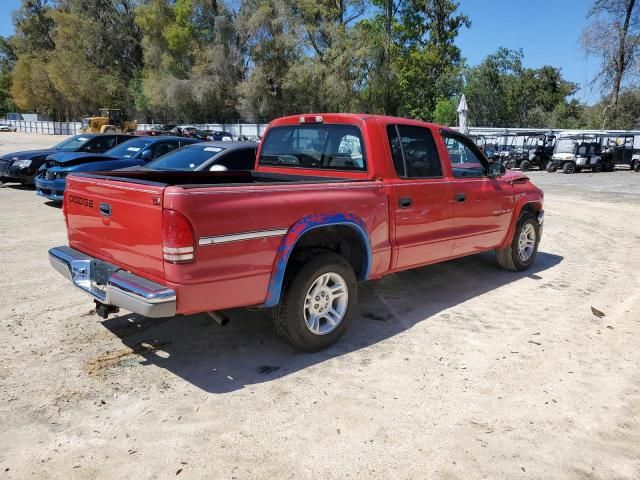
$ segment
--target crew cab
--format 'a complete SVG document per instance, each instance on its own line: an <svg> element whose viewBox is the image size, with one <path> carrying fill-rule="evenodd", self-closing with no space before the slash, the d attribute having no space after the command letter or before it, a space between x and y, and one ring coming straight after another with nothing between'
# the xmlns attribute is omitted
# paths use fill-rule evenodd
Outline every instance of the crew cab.
<svg viewBox="0 0 640 480"><path fill-rule="evenodd" d="M401 118L354 114L322 114L284 117L271 122L259 147L254 171L131 171L69 175L63 203L69 245L49 249L50 264L77 287L92 296L103 319L120 308L151 318L207 312L219 321L225 320L224 310L239 307L270 308L278 334L302 351L315 351L332 345L348 328L357 300L358 281L376 280L393 273L495 249L499 266L512 271L525 270L534 262L543 228L543 194L522 172L507 171L500 163L490 163L468 137L445 127Z"/></svg>

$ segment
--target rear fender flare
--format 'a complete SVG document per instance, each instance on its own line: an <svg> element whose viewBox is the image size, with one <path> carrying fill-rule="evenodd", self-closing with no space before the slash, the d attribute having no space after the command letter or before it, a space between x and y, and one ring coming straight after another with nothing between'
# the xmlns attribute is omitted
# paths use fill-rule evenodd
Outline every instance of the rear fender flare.
<svg viewBox="0 0 640 480"><path fill-rule="evenodd" d="M341 225L349 227L359 234L366 251L364 258L365 263L357 280L364 280L368 279L371 267L371 246L364 222L358 217L352 214L333 213L331 214L318 214L305 217L296 222L285 235L278 249L275 260L265 302L262 307L274 307L279 303L283 285L284 277L290 256L300 238L311 230L324 227Z"/></svg>

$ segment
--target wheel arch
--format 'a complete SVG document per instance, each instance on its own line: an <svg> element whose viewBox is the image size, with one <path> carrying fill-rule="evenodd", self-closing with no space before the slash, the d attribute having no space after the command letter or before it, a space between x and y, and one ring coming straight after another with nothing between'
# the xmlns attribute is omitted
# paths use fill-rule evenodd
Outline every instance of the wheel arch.
<svg viewBox="0 0 640 480"><path fill-rule="evenodd" d="M506 247L511 243L516 227L518 221L523 213L530 212L537 216L544 211L543 206L542 199L536 198L524 198L514 207L514 214L511 221L508 232L501 247Z"/></svg>
<svg viewBox="0 0 640 480"><path fill-rule="evenodd" d="M345 257L354 269L357 280L366 280L369 276L371 269L371 244L363 221L358 217L352 214L333 214L313 215L302 218L290 228L279 246L274 263L264 307L273 307L279 303L286 274L296 254L305 249L321 248L335 251Z"/></svg>

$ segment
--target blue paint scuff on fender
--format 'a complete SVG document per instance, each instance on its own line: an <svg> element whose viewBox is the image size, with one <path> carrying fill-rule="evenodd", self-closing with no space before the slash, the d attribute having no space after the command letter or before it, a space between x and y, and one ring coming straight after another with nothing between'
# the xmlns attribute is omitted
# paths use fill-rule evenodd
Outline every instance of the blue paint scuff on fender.
<svg viewBox="0 0 640 480"><path fill-rule="evenodd" d="M279 303L285 272L290 255L299 239L307 232L315 228L339 225L344 225L354 229L361 237L366 249L364 264L358 279L363 280L368 279L371 266L371 247L364 223L360 218L352 214L336 213L329 214L316 214L305 217L294 224L289 230L278 249L270 282L264 307L273 307Z"/></svg>

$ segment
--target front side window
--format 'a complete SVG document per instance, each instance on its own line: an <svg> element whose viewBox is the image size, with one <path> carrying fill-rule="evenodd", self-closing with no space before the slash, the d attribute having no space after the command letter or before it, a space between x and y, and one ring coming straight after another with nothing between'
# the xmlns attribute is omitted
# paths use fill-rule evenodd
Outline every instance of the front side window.
<svg viewBox="0 0 640 480"><path fill-rule="evenodd" d="M394 166L399 177L404 178L425 178L442 177L442 168L433 137L429 129L422 127L406 125L388 125L387 130Z"/></svg>
<svg viewBox="0 0 640 480"><path fill-rule="evenodd" d="M108 155L129 159L137 157L141 151L151 144L152 140L147 139L143 138L136 138L123 143L105 152Z"/></svg>
<svg viewBox="0 0 640 480"><path fill-rule="evenodd" d="M54 149L66 151L78 151L95 137L90 137L79 135L70 138L53 147Z"/></svg>
<svg viewBox="0 0 640 480"><path fill-rule="evenodd" d="M449 156L454 177L482 177L485 173L485 162L462 138L444 133L443 137Z"/></svg>
<svg viewBox="0 0 640 480"><path fill-rule="evenodd" d="M259 160L259 166L276 166L315 169L357 171L366 171L366 158L360 130L356 126L336 124L312 124L308 125L295 125L272 127L264 138Z"/></svg>

